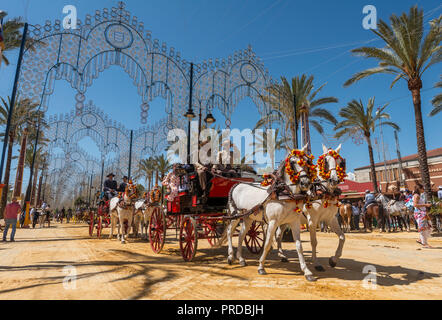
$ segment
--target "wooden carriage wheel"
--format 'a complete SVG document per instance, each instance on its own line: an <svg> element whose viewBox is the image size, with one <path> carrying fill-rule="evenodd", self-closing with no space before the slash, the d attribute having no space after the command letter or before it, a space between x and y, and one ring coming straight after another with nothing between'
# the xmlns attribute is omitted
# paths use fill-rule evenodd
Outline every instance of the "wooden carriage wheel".
<svg viewBox="0 0 442 320"><path fill-rule="evenodd" d="M219 245L220 237L220 235L217 228L218 224L216 220L211 220L213 221L208 221L203 224L204 235L207 239L211 247L213 247Z"/></svg>
<svg viewBox="0 0 442 320"><path fill-rule="evenodd" d="M176 217L175 216L167 215L166 220L167 223L166 228L169 229L173 227L177 221Z"/></svg>
<svg viewBox="0 0 442 320"><path fill-rule="evenodd" d="M250 230L248 232L245 237L245 240L246 246L249 251L250 252L254 254L259 254L262 252L265 240L264 226L264 222L260 222L254 221L251 226Z"/></svg>
<svg viewBox="0 0 442 320"><path fill-rule="evenodd" d="M97 238L100 239L101 237L102 231L103 225L102 227L103 217L101 216L98 217L97 226Z"/></svg>
<svg viewBox="0 0 442 320"><path fill-rule="evenodd" d="M198 234L196 228L196 222L194 218L189 217L185 217L181 225L180 234L180 247L182 255L184 261L188 262L192 261L195 256L197 248L198 240Z"/></svg>
<svg viewBox="0 0 442 320"><path fill-rule="evenodd" d="M91 238L93 235L94 230L95 226L95 217L93 212L91 211L89 215L89 234Z"/></svg>
<svg viewBox="0 0 442 320"><path fill-rule="evenodd" d="M156 207L153 212L150 219L149 236L151 247L154 253L159 254L163 248L165 242L166 234L166 218L164 213L160 207Z"/></svg>

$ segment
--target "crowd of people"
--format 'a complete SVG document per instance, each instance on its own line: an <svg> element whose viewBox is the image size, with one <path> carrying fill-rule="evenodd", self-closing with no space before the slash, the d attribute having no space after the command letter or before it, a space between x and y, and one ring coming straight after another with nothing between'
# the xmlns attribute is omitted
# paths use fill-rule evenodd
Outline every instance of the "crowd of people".
<svg viewBox="0 0 442 320"><path fill-rule="evenodd" d="M403 201L408 209L413 212L412 221L419 233L418 243L425 247L432 247L428 244L428 240L431 235L431 231L435 229L435 217L429 215L429 209L435 204L429 202L432 200L424 191L422 185L417 185L412 193L406 189L397 195L395 200L399 201ZM14 242L16 231L18 221L22 227L24 222L24 212L17 198L13 197L11 202L5 207L4 214L5 228L3 234L3 242L7 242L7 234L11 228L10 242ZM47 203L43 202L39 213L36 207L31 208L30 213L31 221L35 227L35 222L40 214L47 214L47 220L53 218L58 222L62 224L63 222L70 223L75 215L75 221L80 221L83 213L79 208L75 211L71 208L55 209L53 216L49 211L49 207ZM162 183L168 190L165 198L169 201L173 201L178 194L188 188L188 184L182 179L188 175L181 175L180 170L190 169L174 165L172 171L163 179ZM361 221L363 223L367 208L371 204L376 202L375 195L367 189L364 201L360 200L351 202L344 200L342 202L351 204L352 213L353 219L351 219L351 230L359 230ZM207 192L210 188L210 180L214 174L224 174L228 171L222 168L204 166L199 164L192 169L198 173L198 180L203 198L207 197ZM109 174L104 184L104 195L109 199L124 191L128 183L128 178L123 176L123 181L119 187L114 178L115 174ZM436 198L442 204L442 186L439 187ZM325 232L325 225L321 225L321 230ZM439 219L442 212L439 208ZM232 175L237 174L232 171ZM340 219L339 213L337 216Z"/></svg>
<svg viewBox="0 0 442 320"><path fill-rule="evenodd" d="M434 205L434 199L438 199L435 201L442 204L442 186L439 186L438 192L434 195L428 196L424 191L423 186L418 184L415 187L413 192L407 189L397 194L394 200L399 201L403 201L408 210L413 213L411 216L411 220L414 224L416 229L419 233L418 243L425 247L432 247L427 243L432 231L437 232L436 224L440 223L440 219L442 214L442 208L439 203L438 209L435 214L430 215L429 210ZM351 222L351 230L359 230L360 224L364 219L368 206L377 202L374 194L367 189L364 201L358 200L351 202L344 200L342 202L351 204L353 218ZM337 218L340 219L339 213ZM374 223L377 224L376 220ZM380 206L382 211L382 206Z"/></svg>

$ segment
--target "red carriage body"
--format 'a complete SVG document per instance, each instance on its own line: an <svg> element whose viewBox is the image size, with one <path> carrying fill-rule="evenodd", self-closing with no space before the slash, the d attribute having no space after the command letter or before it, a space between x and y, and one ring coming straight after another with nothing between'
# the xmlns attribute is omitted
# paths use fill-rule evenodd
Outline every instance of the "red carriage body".
<svg viewBox="0 0 442 320"><path fill-rule="evenodd" d="M232 178L214 177L211 181L211 185L207 200L204 204L200 202L198 196L190 191L180 192L176 198L172 201L166 201L166 212L159 209L154 210L151 218L150 229L150 241L152 249L156 253L160 253L163 247L166 237L167 230L174 229L179 240L181 252L185 262L192 261L196 253L198 240L206 239L212 247L218 245L225 226L225 217L227 213L227 207L230 190L237 184L243 182L255 182L254 178ZM251 252L256 254L261 252L264 240L263 224L254 224L246 237L246 245ZM187 178L190 186L198 180L196 174L189 174Z"/></svg>

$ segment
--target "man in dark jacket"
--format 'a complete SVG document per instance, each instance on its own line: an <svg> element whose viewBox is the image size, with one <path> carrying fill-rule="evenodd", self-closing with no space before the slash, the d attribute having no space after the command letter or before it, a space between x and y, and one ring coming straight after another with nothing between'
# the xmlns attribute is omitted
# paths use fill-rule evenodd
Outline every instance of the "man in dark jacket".
<svg viewBox="0 0 442 320"><path fill-rule="evenodd" d="M124 193L126 189L128 181L128 177L126 176L123 177L123 182L121 183L119 188L118 191L118 192L122 192Z"/></svg>
<svg viewBox="0 0 442 320"><path fill-rule="evenodd" d="M116 196L117 194L118 186L116 181L112 179L116 176L112 173L108 175L106 180L104 183L104 190L103 190L107 199L109 200Z"/></svg>

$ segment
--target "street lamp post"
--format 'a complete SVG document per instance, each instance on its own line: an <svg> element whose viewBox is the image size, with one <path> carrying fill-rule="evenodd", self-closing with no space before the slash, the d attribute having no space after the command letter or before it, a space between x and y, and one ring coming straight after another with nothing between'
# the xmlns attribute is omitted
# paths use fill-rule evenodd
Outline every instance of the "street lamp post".
<svg viewBox="0 0 442 320"><path fill-rule="evenodd" d="M191 142L191 124L192 120L196 117L193 111L193 85L194 65L195 64L191 63L190 72L190 83L189 88L190 86L189 95L189 103L188 110L185 116L188 120L188 127L187 148L187 163L190 164L191 160L190 150Z"/></svg>
<svg viewBox="0 0 442 320"><path fill-rule="evenodd" d="M128 177L130 180L131 178L131 174L132 158L133 141L133 132L134 134L133 130L131 130L130 139L130 143L129 160Z"/></svg>
<svg viewBox="0 0 442 320"><path fill-rule="evenodd" d="M4 137L2 153L0 164L0 183L3 178L3 173L5 157L6 150L8 142L9 131L10 131L12 115L14 111L15 102L17 93L18 82L22 63L25 46L28 28L28 23L25 23L19 54L14 83L11 98L10 105L10 109L8 113L8 117ZM0 17L3 21L3 19L7 14L7 13L3 11L0 11ZM2 194L3 189L5 185L4 184L0 184L0 194Z"/></svg>

